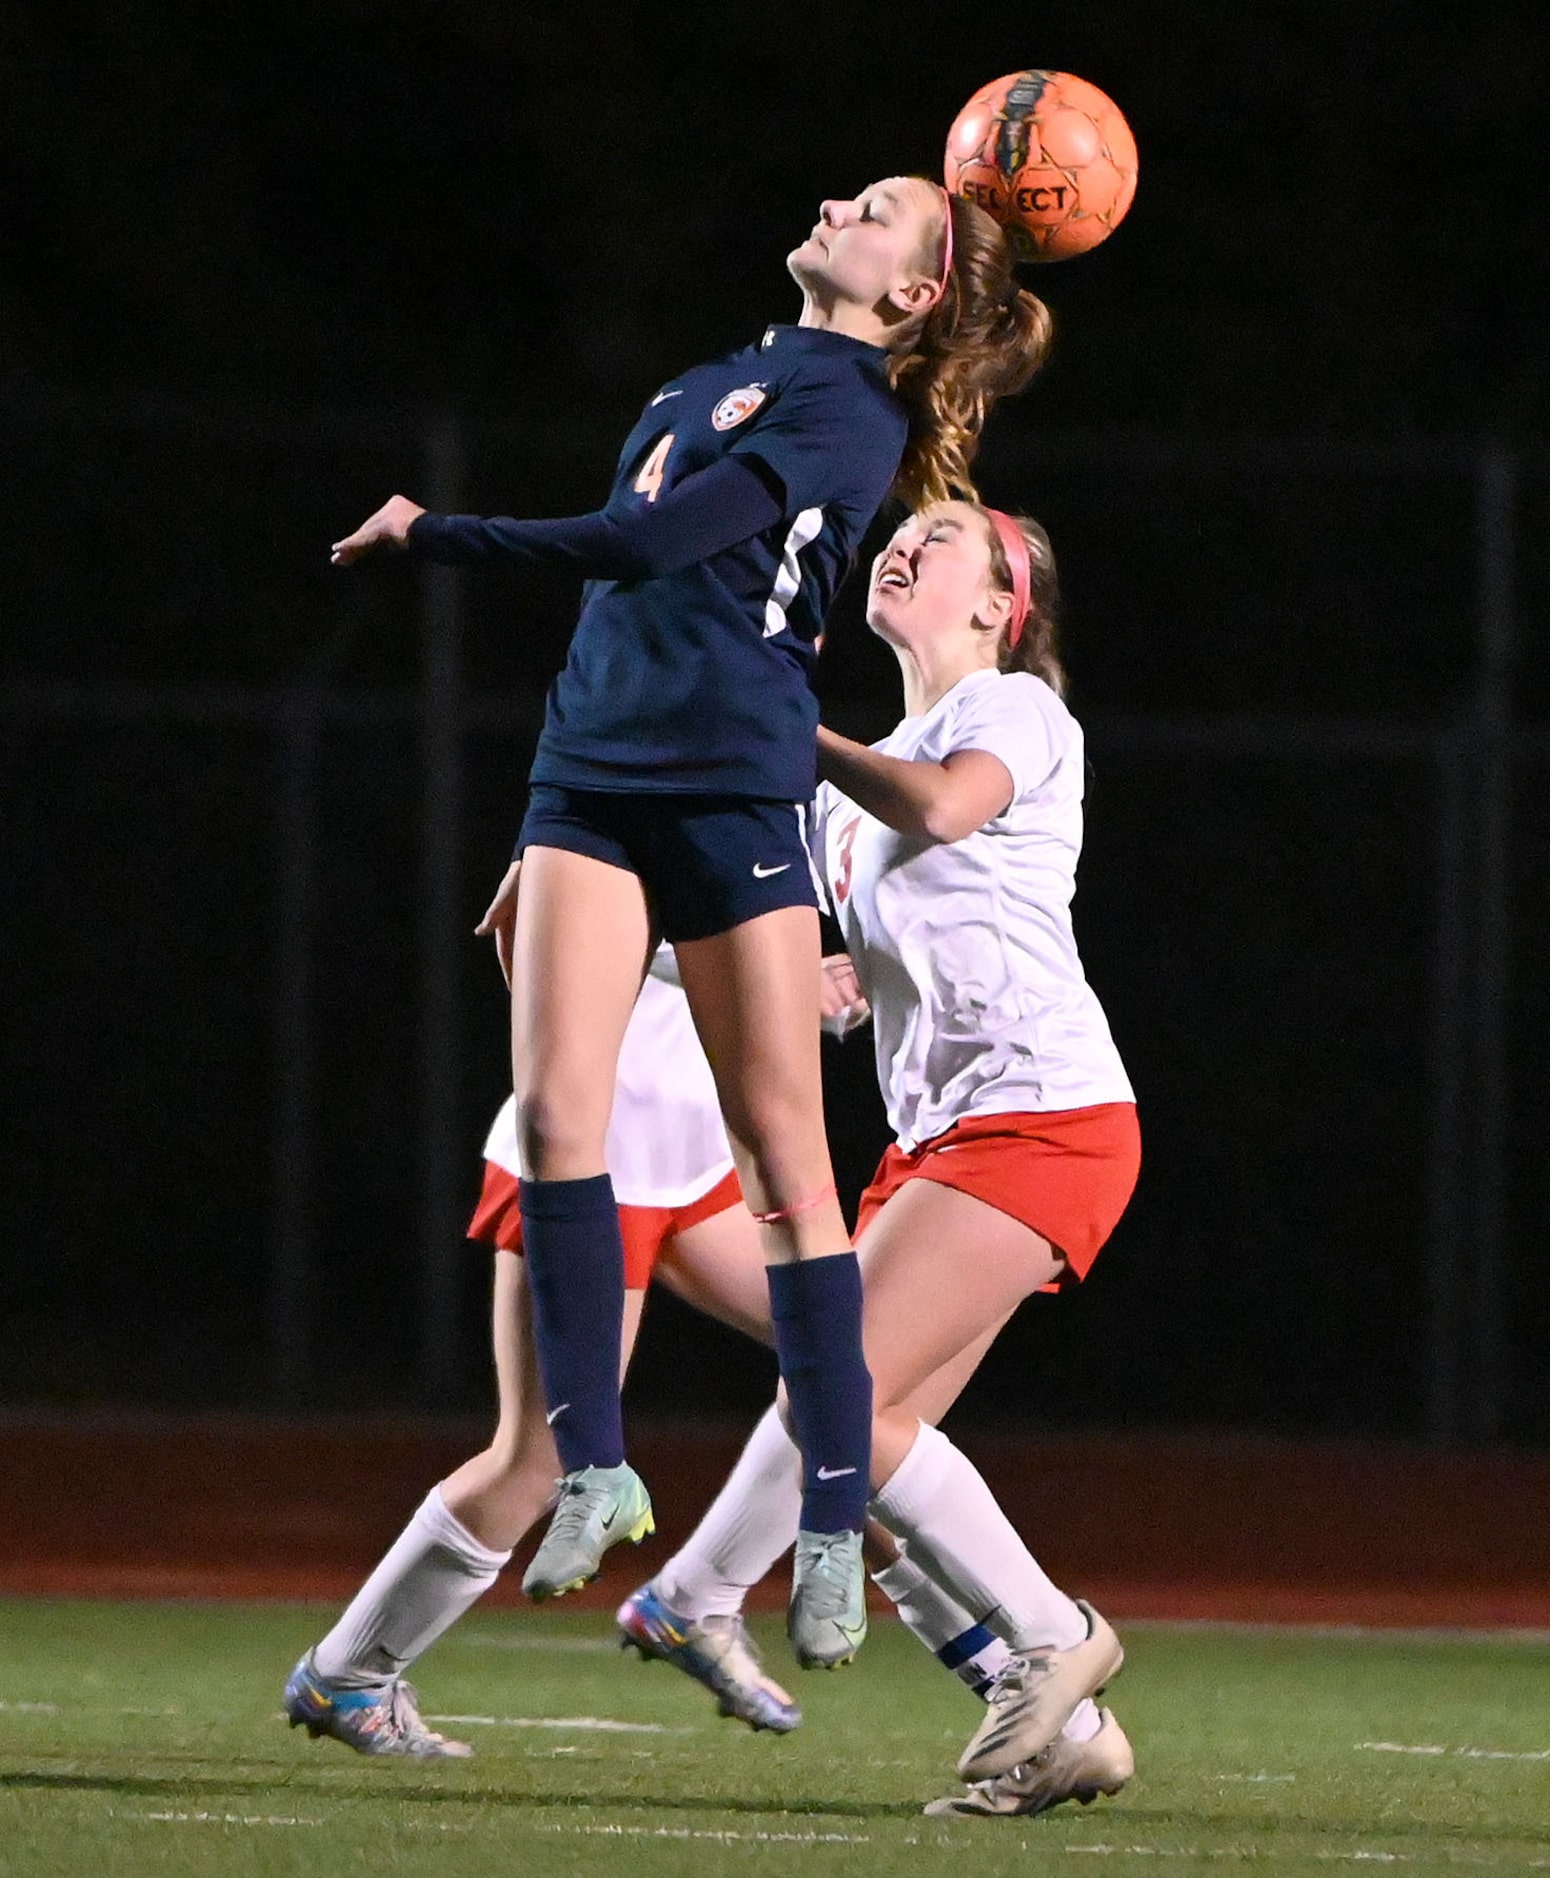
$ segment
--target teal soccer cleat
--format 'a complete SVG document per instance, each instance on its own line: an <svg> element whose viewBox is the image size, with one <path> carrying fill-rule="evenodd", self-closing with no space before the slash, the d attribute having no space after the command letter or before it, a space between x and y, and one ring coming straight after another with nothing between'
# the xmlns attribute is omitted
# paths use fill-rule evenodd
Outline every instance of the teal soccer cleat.
<svg viewBox="0 0 1550 1878"><path fill-rule="evenodd" d="M538 1601L579 1589L597 1575L603 1554L613 1545L626 1540L636 1544L655 1530L651 1503L642 1480L626 1463L610 1468L591 1467L568 1474L560 1482L560 1498L546 1534L524 1576L521 1588Z"/></svg>
<svg viewBox="0 0 1550 1878"><path fill-rule="evenodd" d="M822 1534L800 1531L797 1537L792 1591L787 1620L788 1636L801 1667L836 1669L852 1660L868 1634L861 1533L857 1532Z"/></svg>

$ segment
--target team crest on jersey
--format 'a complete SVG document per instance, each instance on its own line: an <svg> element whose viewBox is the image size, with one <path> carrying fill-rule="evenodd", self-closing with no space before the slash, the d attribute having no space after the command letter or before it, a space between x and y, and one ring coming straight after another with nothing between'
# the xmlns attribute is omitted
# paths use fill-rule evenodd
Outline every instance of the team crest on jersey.
<svg viewBox="0 0 1550 1878"><path fill-rule="evenodd" d="M766 390L761 384L753 384L730 393L719 402L712 413L713 427L718 431L730 430L745 421L766 401Z"/></svg>

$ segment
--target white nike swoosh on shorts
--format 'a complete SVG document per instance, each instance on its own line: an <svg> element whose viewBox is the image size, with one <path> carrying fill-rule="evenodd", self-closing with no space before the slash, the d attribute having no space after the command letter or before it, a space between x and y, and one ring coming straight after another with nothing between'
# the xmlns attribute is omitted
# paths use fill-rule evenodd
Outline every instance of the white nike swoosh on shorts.
<svg viewBox="0 0 1550 1878"><path fill-rule="evenodd" d="M559 1417L570 1408L571 1404L567 1403L561 1405L548 1413L546 1417L547 1424L552 1426Z"/></svg>
<svg viewBox="0 0 1550 1878"><path fill-rule="evenodd" d="M858 1470L855 1466L838 1469L830 1469L820 1466L816 1471L816 1478L821 1481L828 1481L855 1474Z"/></svg>
<svg viewBox="0 0 1550 1878"><path fill-rule="evenodd" d="M660 392L653 397L650 403L654 406L667 399L682 395L682 388L677 388Z"/></svg>
<svg viewBox="0 0 1550 1878"><path fill-rule="evenodd" d="M775 876L788 870L793 864L788 863L775 866L766 867L761 864L753 864L752 871L754 877L761 879Z"/></svg>

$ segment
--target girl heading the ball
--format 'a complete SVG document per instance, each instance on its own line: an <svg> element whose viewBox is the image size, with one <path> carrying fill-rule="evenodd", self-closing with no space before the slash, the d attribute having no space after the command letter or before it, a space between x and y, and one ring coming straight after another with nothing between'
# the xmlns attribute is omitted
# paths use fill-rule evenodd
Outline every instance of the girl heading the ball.
<svg viewBox="0 0 1550 1878"><path fill-rule="evenodd" d="M588 582L566 666L551 690L508 893L521 867L512 1012L513 1069L524 1160L522 1210L543 1386L565 1473L557 1512L523 1583L536 1598L563 1593L593 1576L608 1545L652 1530L650 1500L625 1458L618 1390L624 1264L603 1148L621 1038L658 936L670 940L717 1085L745 1192L762 1228L779 1360L806 1469L790 1624L799 1658L831 1665L852 1656L866 1629L859 1539L867 1493L872 1392L860 1345L860 1277L839 1210L825 1137L812 994L819 975L819 925L803 827L815 780L815 645L834 592L889 491L916 505L966 486L980 431L996 399L1025 386L1047 352L1051 323L1042 302L1016 285L1003 232L985 212L918 177L893 177L823 206L811 232L786 258L804 303L797 325L772 325L757 344L682 372L656 389L622 448L609 498L598 512L550 521L432 515L396 496L333 551L342 564L384 545L450 564L494 560L570 566Z"/></svg>

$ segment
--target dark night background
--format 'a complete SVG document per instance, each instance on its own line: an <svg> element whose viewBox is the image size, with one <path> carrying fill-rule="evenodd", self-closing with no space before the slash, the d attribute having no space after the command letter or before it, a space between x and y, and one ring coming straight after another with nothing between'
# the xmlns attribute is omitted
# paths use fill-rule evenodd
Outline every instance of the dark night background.
<svg viewBox="0 0 1550 1878"><path fill-rule="evenodd" d="M1264 0L1033 11L839 5L535 10L496 1L13 5L0 23L0 580L5 1127L0 1136L0 1401L260 1406L479 1406L486 1391L484 1267L426 1198L425 1064L451 1053L457 1119L456 1213L477 1189L477 1145L503 1089L503 1003L493 967L470 938L427 990L422 623L436 604L400 565L343 576L326 546L393 490L433 500L428 439L447 439L462 506L524 514L589 509L644 395L682 366L796 315L782 263L822 198L900 170L935 170L955 110L980 83L1027 64L1080 73L1130 118L1142 153L1137 203L1100 251L1032 279L1055 309L1050 367L994 420L982 463L991 498L1032 508L1049 525L1067 585L1073 705L1090 732L1089 828L1078 937L1137 1084L1148 1152L1139 1195L1078 1296L1038 1301L1011 1327L966 1406L983 1413L1100 1427L1154 1422L1294 1432L1546 1442L1546 782L1550 665L1544 653L1550 28L1542 8ZM470 929L501 874L543 690L563 657L575 594L563 581L467 584L454 927ZM744 1412L769 1382L766 1361L661 1306L634 1389L658 1412ZM898 707L891 661L865 639L852 591L825 651L826 710L877 736ZM885 1141L865 1043L830 1055L832 1132L848 1197ZM299 979L284 883L311 882ZM303 996L305 1063L281 1060ZM424 1312L446 1314L441 1355L425 1353Z"/></svg>

